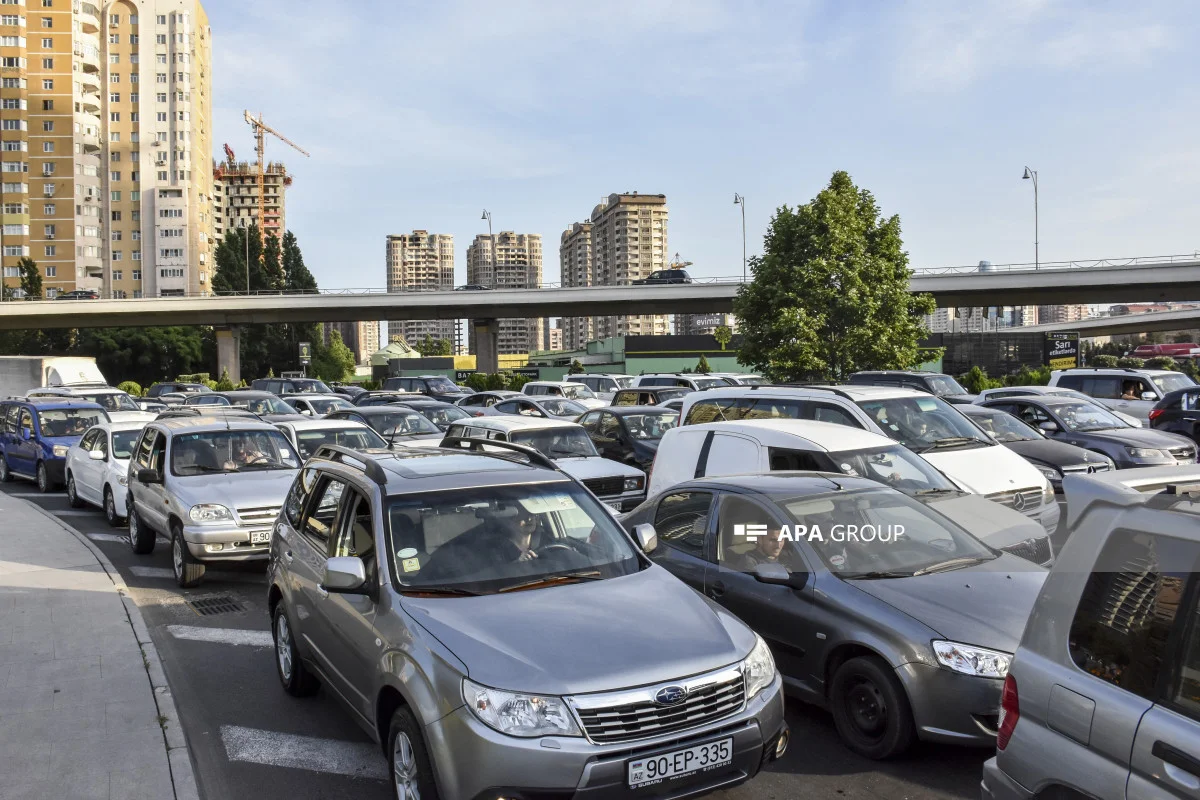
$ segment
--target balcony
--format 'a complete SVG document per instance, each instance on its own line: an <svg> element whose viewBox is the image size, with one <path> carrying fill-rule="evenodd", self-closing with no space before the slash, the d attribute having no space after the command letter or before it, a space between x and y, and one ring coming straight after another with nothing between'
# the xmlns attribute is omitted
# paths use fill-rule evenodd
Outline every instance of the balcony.
<svg viewBox="0 0 1200 800"><path fill-rule="evenodd" d="M93 72L79 72L74 75L80 87L81 92L85 94L99 94L102 88L98 74Z"/></svg>
<svg viewBox="0 0 1200 800"><path fill-rule="evenodd" d="M101 109L100 104L100 99L98 94L82 94L78 97L78 101L83 111L87 113L98 115Z"/></svg>
<svg viewBox="0 0 1200 800"><path fill-rule="evenodd" d="M91 3L85 2L76 2L73 6L75 17L79 22L82 31L86 33L98 33L100 29L100 12L98 8Z"/></svg>

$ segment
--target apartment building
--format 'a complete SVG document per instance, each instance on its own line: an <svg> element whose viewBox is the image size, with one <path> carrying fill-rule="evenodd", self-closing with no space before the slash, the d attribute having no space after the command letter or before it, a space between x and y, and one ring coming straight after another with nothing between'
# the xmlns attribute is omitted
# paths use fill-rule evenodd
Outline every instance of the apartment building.
<svg viewBox="0 0 1200 800"><path fill-rule="evenodd" d="M453 236L448 234L432 234L424 230L414 230L410 234L388 235L386 242L387 292L452 290L454 286L454 247ZM454 320L388 320L388 341L400 336L412 346L417 347L426 335L436 339L454 341Z"/></svg>
<svg viewBox="0 0 1200 800"><path fill-rule="evenodd" d="M379 335L380 330L378 321L343 321L345 322L326 323L322 324L322 340L326 347L329 343L332 332L337 331L343 342L355 355L356 363L361 365L367 363L370 357L380 349Z"/></svg>
<svg viewBox="0 0 1200 800"><path fill-rule="evenodd" d="M592 241L591 234L592 226L590 222L575 223L560 235L560 262L561 282L564 287L583 287L592 285ZM593 337L593 322L591 317L561 318L563 348L571 350L584 348Z"/></svg>
<svg viewBox="0 0 1200 800"><path fill-rule="evenodd" d="M510 231L503 231L494 235L478 234L467 250L467 283L495 289L536 289L542 284L543 266L542 238L540 234L520 234ZM542 318L530 319L498 319L498 355L521 354L543 349L544 337L544 323ZM471 350L475 353L474 328L473 324L467 328Z"/></svg>
<svg viewBox="0 0 1200 800"><path fill-rule="evenodd" d="M1091 314L1090 307L1085 304L1069 304L1067 305L1047 305L1038 307L1038 318L1043 324L1066 323L1078 321L1088 318Z"/></svg>
<svg viewBox="0 0 1200 800"><path fill-rule="evenodd" d="M622 194L613 194L596 206L591 215L592 267L592 285L627 285L667 266L667 233L668 211L665 195L643 195L633 192ZM665 335L670 333L668 315L600 316L593 319L593 337L599 339L631 335Z"/></svg>
<svg viewBox="0 0 1200 800"><path fill-rule="evenodd" d="M257 221L259 208L258 163L226 161L215 164L213 168L213 237L219 244L226 231L244 228ZM263 181L264 211L263 234L264 238L273 234L281 239L287 230L286 221L285 190L292 184L293 179L282 162L268 162L264 169Z"/></svg>
<svg viewBox="0 0 1200 800"><path fill-rule="evenodd" d="M564 350L564 337L563 339L564 329L560 325L549 328L546 344L544 349L550 351L560 351Z"/></svg>

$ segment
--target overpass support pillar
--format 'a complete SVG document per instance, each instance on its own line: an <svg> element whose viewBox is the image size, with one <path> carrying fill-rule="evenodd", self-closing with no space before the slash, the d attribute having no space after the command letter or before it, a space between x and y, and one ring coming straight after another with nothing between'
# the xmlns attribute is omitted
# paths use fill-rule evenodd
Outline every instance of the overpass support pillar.
<svg viewBox="0 0 1200 800"><path fill-rule="evenodd" d="M476 371L483 373L494 373L499 372L498 350L498 336L499 330L498 319L479 319L470 321L473 326L476 349Z"/></svg>
<svg viewBox="0 0 1200 800"><path fill-rule="evenodd" d="M217 379L226 371L235 385L241 381L240 366L240 344L241 332L238 326L215 328L218 360Z"/></svg>

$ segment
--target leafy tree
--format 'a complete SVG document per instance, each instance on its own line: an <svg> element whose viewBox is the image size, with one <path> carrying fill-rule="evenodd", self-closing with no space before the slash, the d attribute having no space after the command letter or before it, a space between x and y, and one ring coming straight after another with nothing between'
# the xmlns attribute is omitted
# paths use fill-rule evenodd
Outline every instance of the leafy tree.
<svg viewBox="0 0 1200 800"><path fill-rule="evenodd" d="M1166 370L1178 370L1177 365L1174 358L1167 356L1160 356L1146 359L1143 366L1147 369Z"/></svg>
<svg viewBox="0 0 1200 800"><path fill-rule="evenodd" d="M143 389L137 382L125 380L117 385L118 389L134 397L140 397L143 393Z"/></svg>
<svg viewBox="0 0 1200 800"><path fill-rule="evenodd" d="M244 294L248 289L252 292L276 289L265 276L262 260L263 246L258 224L252 223L246 228L235 228L227 233L214 254L215 269L210 284L214 294ZM247 271L247 238L249 242L249 268Z"/></svg>
<svg viewBox="0 0 1200 800"><path fill-rule="evenodd" d="M279 238L272 233L267 238L263 247L262 264L262 272L264 287L268 289L282 290L286 288L285 275L281 260L281 250Z"/></svg>
<svg viewBox="0 0 1200 800"><path fill-rule="evenodd" d="M533 379L525 375L517 373L507 373L506 388L511 391L521 391L523 386L528 383Z"/></svg>
<svg viewBox="0 0 1200 800"><path fill-rule="evenodd" d="M1050 367L1044 366L1032 369L1026 365L1022 365L1016 372L1004 378L1004 386L1023 386L1048 385L1051 372Z"/></svg>
<svg viewBox="0 0 1200 800"><path fill-rule="evenodd" d="M20 287L24 293L25 299L41 299L43 295L43 279L34 259L24 255L18 262L18 267L20 278Z"/></svg>
<svg viewBox="0 0 1200 800"><path fill-rule="evenodd" d="M473 389L478 392L487 390L487 375L479 372L473 372L466 378L465 383L468 387Z"/></svg>
<svg viewBox="0 0 1200 800"><path fill-rule="evenodd" d="M977 394L986 389L1002 387L1005 383L1001 380L990 379L984 369L976 365L971 368L968 372L959 378L960 382L967 391L973 394Z"/></svg>
<svg viewBox="0 0 1200 800"><path fill-rule="evenodd" d="M210 346L211 330L198 327L168 327L80 329L69 354L95 357L100 370L112 381L133 381L145 387L158 380L168 379L182 374L204 372L208 366L211 354L215 352L215 342Z"/></svg>
<svg viewBox="0 0 1200 800"><path fill-rule="evenodd" d="M733 305L743 336L737 360L774 381L841 380L857 370L909 368L929 355L918 351L918 342L927 335L922 317L936 308L932 296L910 294L908 257L902 246L899 216L883 218L872 194L855 186L846 172L837 171L828 186L809 203L793 210L786 205L777 210L765 237L764 256L752 258L753 280L740 288Z"/></svg>
<svg viewBox="0 0 1200 800"><path fill-rule="evenodd" d="M712 372L705 354L701 354L697 365L694 372L701 374L707 374Z"/></svg>
<svg viewBox="0 0 1200 800"><path fill-rule="evenodd" d="M569 376L586 372L580 360L574 359L571 363L568 372Z"/></svg>
<svg viewBox="0 0 1200 800"><path fill-rule="evenodd" d="M1134 357L1127 357L1118 358L1116 365L1119 368L1142 368L1144 363L1142 359Z"/></svg>
<svg viewBox="0 0 1200 800"><path fill-rule="evenodd" d="M313 375L327 381L341 381L353 374L356 365L356 361L353 351L345 345L339 331L331 331L328 345L315 347L311 367L311 371Z"/></svg>
<svg viewBox="0 0 1200 800"><path fill-rule="evenodd" d="M216 391L232 391L235 387L233 382L227 370L223 369L220 377L212 388Z"/></svg>
<svg viewBox="0 0 1200 800"><path fill-rule="evenodd" d="M452 345L447 339L434 339L427 334L416 349L423 357L440 356L447 356L451 355Z"/></svg>
<svg viewBox="0 0 1200 800"><path fill-rule="evenodd" d="M318 288L316 280L305 265L302 254L295 236L290 230L284 233L283 242L282 264L284 272L285 289L289 292L315 292Z"/></svg>
<svg viewBox="0 0 1200 800"><path fill-rule="evenodd" d="M1200 380L1200 373L1197 369L1194 360L1190 359L1184 359L1180 367L1180 371L1194 381Z"/></svg>
<svg viewBox="0 0 1200 800"><path fill-rule="evenodd" d="M1113 368L1117 367L1119 359L1116 355L1100 353L1095 355L1090 358L1089 365L1094 367L1103 368Z"/></svg>
<svg viewBox="0 0 1200 800"><path fill-rule="evenodd" d="M732 338L732 331L727 325L720 325L715 328L713 335L723 351L724 350Z"/></svg>

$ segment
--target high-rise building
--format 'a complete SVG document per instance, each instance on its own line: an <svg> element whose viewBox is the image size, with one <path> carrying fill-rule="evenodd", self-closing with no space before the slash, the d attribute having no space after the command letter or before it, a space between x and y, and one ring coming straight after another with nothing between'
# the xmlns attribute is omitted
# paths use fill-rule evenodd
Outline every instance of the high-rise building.
<svg viewBox="0 0 1200 800"><path fill-rule="evenodd" d="M322 324L322 339L324 344L328 345L332 331L337 331L345 345L354 353L357 365L366 363L370 356L379 350L379 321L343 321L345 322L327 323Z"/></svg>
<svg viewBox="0 0 1200 800"><path fill-rule="evenodd" d="M592 285L592 255L591 222L575 223L560 235L560 260L561 282L564 287L582 287ZM590 317L561 318L560 326L563 330L563 347L568 350L583 349L593 337L593 323Z"/></svg>
<svg viewBox="0 0 1200 800"><path fill-rule="evenodd" d="M592 285L627 285L667 266L667 232L668 212L665 195L642 195L635 193L613 194L596 206L591 217ZM665 315L595 317L593 321L593 336L600 339L628 335L664 335L669 333L669 318Z"/></svg>
<svg viewBox="0 0 1200 800"><path fill-rule="evenodd" d="M1071 304L1069 305L1047 305L1038 307L1038 317L1041 323L1047 324L1075 322L1087 318L1090 314L1090 307L1085 304Z"/></svg>
<svg viewBox="0 0 1200 800"><path fill-rule="evenodd" d="M561 326L561 320L559 324L549 329L545 349L549 351L562 351L564 348L564 340L563 338L564 330Z"/></svg>
<svg viewBox="0 0 1200 800"><path fill-rule="evenodd" d="M518 234L508 230L494 235L478 234L467 250L467 283L495 289L526 289L539 288L542 281L542 240L540 234ZM512 319L498 319L498 354L521 354L543 349L544 336L542 319ZM474 326L469 326L470 348L475 351Z"/></svg>
<svg viewBox="0 0 1200 800"><path fill-rule="evenodd" d="M206 292L211 266L211 188L209 122L211 115L211 32L203 7L195 0L116 0L101 7L86 0L0 2L0 148L3 176L3 273L7 286L17 284L16 263L22 255L31 257L41 270L47 295L87 287L117 298Z"/></svg>
<svg viewBox="0 0 1200 800"><path fill-rule="evenodd" d="M258 163L227 161L215 163L213 170L213 200L214 238L220 243L226 231L247 227L258 219ZM268 162L264 170L263 194L266 199L262 234L264 238L273 234L281 239L286 231L285 190L292 184L292 177L281 162Z"/></svg>
<svg viewBox="0 0 1200 800"><path fill-rule="evenodd" d="M411 234L389 235L386 244L387 292L400 292L450 290L454 288L454 247L453 236L449 234L432 234L424 230L414 230ZM388 341L400 336L412 347L418 347L426 335L437 340L454 341L454 320L422 320L408 321L388 320Z"/></svg>

